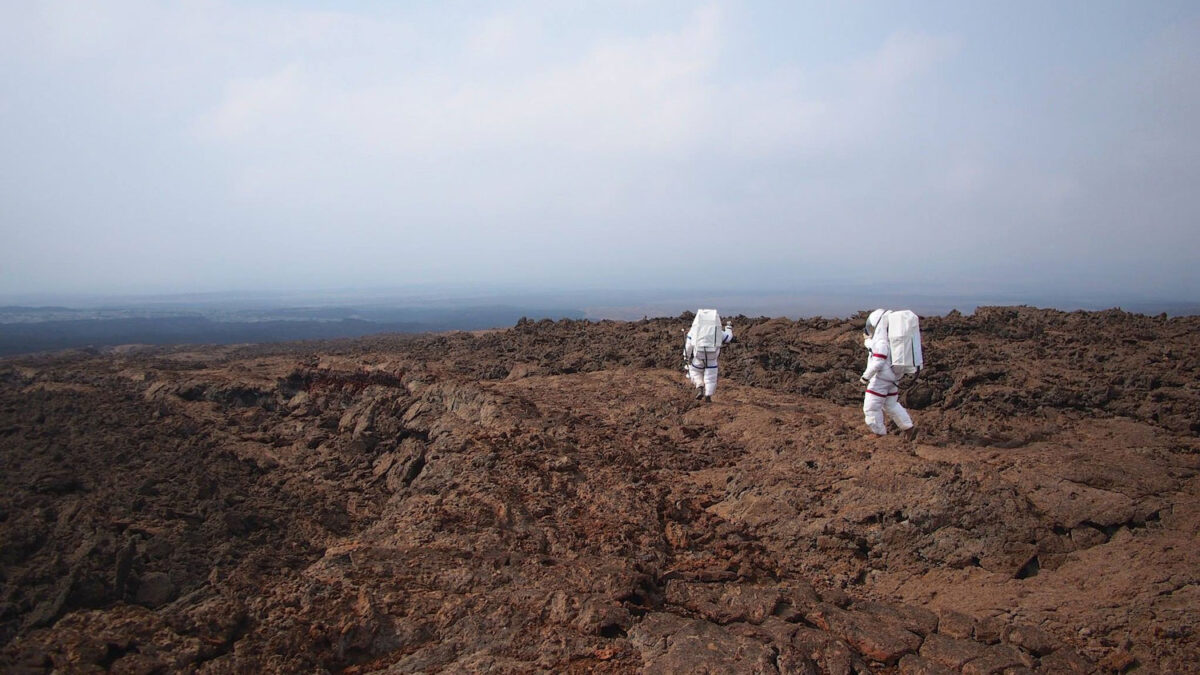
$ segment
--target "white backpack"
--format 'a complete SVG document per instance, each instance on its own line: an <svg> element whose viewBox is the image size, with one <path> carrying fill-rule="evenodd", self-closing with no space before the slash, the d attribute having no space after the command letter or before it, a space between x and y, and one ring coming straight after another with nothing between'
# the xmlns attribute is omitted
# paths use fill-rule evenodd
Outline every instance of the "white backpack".
<svg viewBox="0 0 1200 675"><path fill-rule="evenodd" d="M919 319L916 314L908 310L889 311L887 325L892 371L899 377L919 372L923 365Z"/></svg>
<svg viewBox="0 0 1200 675"><path fill-rule="evenodd" d="M692 339L692 347L697 350L714 350L721 347L724 335L720 317L715 309L698 309L689 333Z"/></svg>

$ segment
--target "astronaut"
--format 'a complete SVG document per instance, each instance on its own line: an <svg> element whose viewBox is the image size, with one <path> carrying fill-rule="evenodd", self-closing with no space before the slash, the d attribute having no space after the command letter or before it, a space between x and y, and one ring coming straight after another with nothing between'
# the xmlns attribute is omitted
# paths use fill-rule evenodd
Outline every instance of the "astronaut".
<svg viewBox="0 0 1200 675"><path fill-rule="evenodd" d="M910 437L916 432L907 432L915 427L908 413L898 402L899 388L897 383L899 379L891 368L891 358L888 334L887 311L877 308L868 316L864 330L864 345L869 353L867 366L859 381L866 385L863 408L866 424L872 432L878 435L887 435L885 416Z"/></svg>
<svg viewBox="0 0 1200 675"><path fill-rule="evenodd" d="M695 399L711 402L711 397L715 393L718 377L718 360L721 347L730 343L733 339L732 322L726 322L720 337L720 343L712 346L696 346L696 342L706 343L711 341L696 337L703 328L703 322L708 318L705 312L712 312L711 317L716 317L716 310L700 310L685 340L684 356L689 380L696 389Z"/></svg>

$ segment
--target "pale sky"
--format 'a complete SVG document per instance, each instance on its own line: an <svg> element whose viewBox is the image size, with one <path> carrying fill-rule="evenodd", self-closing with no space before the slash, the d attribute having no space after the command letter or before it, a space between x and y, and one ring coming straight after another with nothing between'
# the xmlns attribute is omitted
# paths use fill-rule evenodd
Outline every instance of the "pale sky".
<svg viewBox="0 0 1200 675"><path fill-rule="evenodd" d="M813 284L893 283L899 289L1070 291L1195 300L1200 292L1200 2L659 2L648 0L476 2L11 1L0 3L0 296L35 293L149 293L378 287L447 283L551 288L803 289Z"/></svg>

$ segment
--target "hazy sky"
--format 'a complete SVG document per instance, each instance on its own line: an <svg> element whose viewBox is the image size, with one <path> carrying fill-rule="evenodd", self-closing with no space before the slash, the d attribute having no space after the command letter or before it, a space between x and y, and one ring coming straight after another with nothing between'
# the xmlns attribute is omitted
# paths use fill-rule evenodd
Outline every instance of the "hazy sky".
<svg viewBox="0 0 1200 675"><path fill-rule="evenodd" d="M508 2L79 2L0 2L0 293L151 293L245 289L312 289L428 283L503 283L545 288L803 288L815 281L846 284L883 280L923 290L1054 289L1195 300L1200 287L1200 2L749 2L679 2L640 0Z"/></svg>

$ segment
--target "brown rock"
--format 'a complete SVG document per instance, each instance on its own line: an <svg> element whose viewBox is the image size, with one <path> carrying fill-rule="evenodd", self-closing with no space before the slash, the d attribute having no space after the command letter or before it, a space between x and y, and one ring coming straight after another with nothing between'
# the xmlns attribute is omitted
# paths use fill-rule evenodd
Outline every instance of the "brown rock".
<svg viewBox="0 0 1200 675"><path fill-rule="evenodd" d="M1029 563L1037 555L1037 545L1026 542L1007 542L998 550L994 550L981 558L980 564L984 569L1013 578L1018 578Z"/></svg>
<svg viewBox="0 0 1200 675"><path fill-rule="evenodd" d="M1040 659L1040 665L1043 671L1050 673L1066 673L1074 675L1083 675L1094 672L1095 664L1089 659L1070 648L1063 647Z"/></svg>
<svg viewBox="0 0 1200 675"><path fill-rule="evenodd" d="M161 573L151 573L143 577L138 585L134 601L149 608L156 608L174 599L177 591L176 587L168 575Z"/></svg>
<svg viewBox="0 0 1200 675"><path fill-rule="evenodd" d="M764 644L736 635L710 622L684 618L660 612L649 614L630 630L629 639L640 654L644 673L752 673L775 672L772 650Z"/></svg>
<svg viewBox="0 0 1200 675"><path fill-rule="evenodd" d="M969 640L948 637L940 633L933 633L926 638L920 649L919 655L926 659L956 670L961 668L969 661L982 657L986 652L986 647Z"/></svg>
<svg viewBox="0 0 1200 675"><path fill-rule="evenodd" d="M821 672L814 661L790 649L785 649L780 652L776 658L776 664L778 672L782 675L819 675Z"/></svg>
<svg viewBox="0 0 1200 675"><path fill-rule="evenodd" d="M154 675L167 672L169 665L158 658L149 655L137 653L130 653L121 657L111 664L110 672L128 675Z"/></svg>
<svg viewBox="0 0 1200 675"><path fill-rule="evenodd" d="M386 472L385 484L390 491L396 492L410 485L420 474L426 466L426 445L415 438L407 438L402 441L393 461Z"/></svg>
<svg viewBox="0 0 1200 675"><path fill-rule="evenodd" d="M940 664L920 657L912 654L908 654L901 658L898 664L898 673L901 675L953 675L957 672Z"/></svg>
<svg viewBox="0 0 1200 675"><path fill-rule="evenodd" d="M782 620L792 622L798 621L812 608L821 601L812 586L802 583L798 583L780 587L780 598L772 613Z"/></svg>
<svg viewBox="0 0 1200 675"><path fill-rule="evenodd" d="M1037 542L1038 552L1040 556L1044 556L1048 554L1059 554L1069 552L1074 548L1070 541L1061 535L1055 534L1051 534L1044 537Z"/></svg>
<svg viewBox="0 0 1200 675"><path fill-rule="evenodd" d="M853 609L861 610L882 618L898 623L907 630L923 637L937 631L939 619L934 613L919 607L907 605L892 605L875 602L855 602Z"/></svg>
<svg viewBox="0 0 1200 675"><path fill-rule="evenodd" d="M888 603L924 599L981 617L990 607L1038 618L1054 607L1056 626L1073 626L1090 647L1125 650L1114 666L1150 673L1191 672L1200 659L1196 628L1195 540L1200 440L1200 317L1143 317L1118 311L1065 313L1025 308L981 308L975 316L925 317L932 364L922 381L921 444L867 438L857 411L861 320L821 319L745 319L744 341L726 353L726 380L715 408L694 404L675 364L684 321L525 321L512 330L378 337L332 343L148 349L0 359L0 672L28 665L40 672L154 669L159 658L168 672L635 672L646 666L680 671L889 673L949 668L912 651L883 666L835 634L802 622L823 602L806 584L841 587L824 596L848 636L879 626L925 638L932 653L940 639L984 640L1043 654L1036 666L1007 664L999 673L1086 672L1096 666L1008 620L942 619L939 633L921 613ZM154 610L133 602L141 581L156 571L192 593ZM656 612L678 615L643 652L626 636ZM1007 583L987 571L1007 568L1037 580ZM711 579L685 598L670 583ZM971 668L997 666L979 656Z"/></svg>
<svg viewBox="0 0 1200 675"><path fill-rule="evenodd" d="M1122 673L1134 667L1139 662L1128 650L1119 648L1112 651L1099 661L1097 665L1103 670L1118 673Z"/></svg>
<svg viewBox="0 0 1200 675"><path fill-rule="evenodd" d="M67 577L59 581L52 595L36 605L34 609L26 618L25 629L38 627L52 623L64 609L77 578L77 573L73 570Z"/></svg>
<svg viewBox="0 0 1200 675"><path fill-rule="evenodd" d="M974 618L965 614L951 610L943 610L940 615L937 631L951 638L968 639L973 638L976 622Z"/></svg>
<svg viewBox="0 0 1200 675"><path fill-rule="evenodd" d="M120 597L123 597L129 580L136 551L136 542L132 538L127 540L120 550L117 554L116 558L114 578L114 587Z"/></svg>
<svg viewBox="0 0 1200 675"><path fill-rule="evenodd" d="M1044 554L1039 554L1040 569L1048 571L1057 570L1067 562L1068 554L1062 553L1046 553Z"/></svg>
<svg viewBox="0 0 1200 675"><path fill-rule="evenodd" d="M1109 539L1102 531L1089 525L1079 525L1071 530L1070 535L1071 541L1077 549L1085 549L1105 543Z"/></svg>
<svg viewBox="0 0 1200 675"><path fill-rule="evenodd" d="M859 655L855 653L849 645L825 632L809 628L799 628L793 638L793 646L817 664L819 672L834 675L848 675L869 672L867 665Z"/></svg>
<svg viewBox="0 0 1200 675"><path fill-rule="evenodd" d="M397 461L397 455L393 452L388 452L377 458L373 466L372 475L372 479L378 479L386 475Z"/></svg>
<svg viewBox="0 0 1200 675"><path fill-rule="evenodd" d="M780 673L793 673L799 675L817 675L820 671L816 663L810 655L811 651L795 640L795 636L802 628L796 624L786 622L776 617L770 617L760 625L745 623L735 623L726 627L731 633L770 645L777 653L776 663Z"/></svg>
<svg viewBox="0 0 1200 675"><path fill-rule="evenodd" d="M547 468L551 471L562 472L568 473L577 470L578 466L574 459L566 455L562 455L550 461Z"/></svg>
<svg viewBox="0 0 1200 675"><path fill-rule="evenodd" d="M795 618L800 615L797 605L805 609L813 604L802 588L791 588L748 586L740 584L719 584L673 581L667 586L665 595L667 602L684 608L718 624L741 622L760 624L769 616L778 612Z"/></svg>
<svg viewBox="0 0 1200 675"><path fill-rule="evenodd" d="M837 607L844 608L850 604L851 600L850 596L843 590L836 588L821 589L818 593L823 602L831 604Z"/></svg>
<svg viewBox="0 0 1200 675"><path fill-rule="evenodd" d="M896 623L889 622L867 613L847 611L822 602L805 616L809 622L841 638L861 652L867 658L887 664L895 663L903 654L915 652L921 645L921 638Z"/></svg>
<svg viewBox="0 0 1200 675"><path fill-rule="evenodd" d="M980 618L976 623L974 633L975 640L989 644L996 644L1000 642L1002 634L1006 626L1005 622L998 617L994 616Z"/></svg>
<svg viewBox="0 0 1200 675"><path fill-rule="evenodd" d="M589 599L582 604L575 622L576 627L582 634L609 637L625 636L627 630L632 624L632 618L628 610L621 606L596 599Z"/></svg>
<svg viewBox="0 0 1200 675"><path fill-rule="evenodd" d="M1027 668L1032 665L1032 659L1017 648L1010 645L995 645L988 648L985 654L964 664L962 668L963 675L994 675L1003 672L1008 669L1021 668Z"/></svg>
<svg viewBox="0 0 1200 675"><path fill-rule="evenodd" d="M310 397L309 393L305 391L301 391L290 398L285 406L292 410L297 410L308 406L310 402Z"/></svg>
<svg viewBox="0 0 1200 675"><path fill-rule="evenodd" d="M64 666L71 665L86 671L86 665L99 664L104 658L108 651L106 643L94 636L85 636L76 634L69 637L65 644L60 645L64 658L56 659L57 665Z"/></svg>
<svg viewBox="0 0 1200 675"><path fill-rule="evenodd" d="M761 624L773 611L779 603L782 597L780 591L776 588L735 585L724 590L719 601L722 611L718 614L719 622L727 623L735 621L744 621L755 624Z"/></svg>
<svg viewBox="0 0 1200 675"><path fill-rule="evenodd" d="M1059 643L1046 631L1034 626L1019 624L1005 626L1002 632L1002 640L1039 656L1048 654L1058 647Z"/></svg>
<svg viewBox="0 0 1200 675"><path fill-rule="evenodd" d="M1054 520L1068 527L1074 528L1084 522L1107 526L1128 522L1133 516L1135 511L1133 502L1128 496L1114 491L1099 489L1073 482L1062 482L1040 485L1029 492L1029 498L1032 503Z"/></svg>

